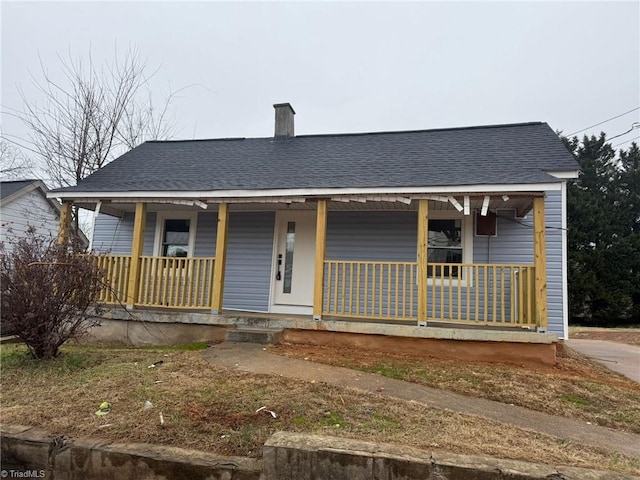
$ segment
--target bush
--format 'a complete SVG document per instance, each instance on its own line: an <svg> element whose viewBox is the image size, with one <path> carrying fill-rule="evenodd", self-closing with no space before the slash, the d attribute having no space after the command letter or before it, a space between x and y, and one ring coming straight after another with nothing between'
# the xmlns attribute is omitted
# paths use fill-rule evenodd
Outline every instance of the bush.
<svg viewBox="0 0 640 480"><path fill-rule="evenodd" d="M10 250L0 244L0 261L1 319L3 334L9 333L17 336L26 344L33 357L45 359L56 357L59 353L59 347L68 340L80 336L100 321L95 317L101 313L97 300L103 285L103 274L90 256L81 255L81 244L73 238L61 245L53 239L36 234L35 229L30 229L26 236L13 242Z"/></svg>

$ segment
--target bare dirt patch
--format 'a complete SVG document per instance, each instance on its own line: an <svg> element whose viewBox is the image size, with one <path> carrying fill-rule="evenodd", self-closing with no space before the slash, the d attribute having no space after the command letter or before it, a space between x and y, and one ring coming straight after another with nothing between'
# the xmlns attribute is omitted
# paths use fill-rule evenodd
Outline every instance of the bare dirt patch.
<svg viewBox="0 0 640 480"><path fill-rule="evenodd" d="M569 327L569 339L581 339L604 340L640 346L640 328L606 328L584 327Z"/></svg>
<svg viewBox="0 0 640 480"><path fill-rule="evenodd" d="M160 349L64 347L62 356L50 362L36 362L28 358L23 347L2 345L2 365L0 413L3 423L41 426L52 432L63 433L72 437L98 437L117 442L142 442L177 446L227 454L260 457L263 442L277 430L335 435L374 441L387 442L430 450L470 454L484 454L536 462L597 468L636 474L640 473L640 460L614 454L470 415L466 415L349 389L293 380L273 375L255 375L216 367L204 361L201 352ZM94 413L102 401L112 402L111 412L103 418ZM146 400L153 403L153 409L143 409ZM162 365L153 369L148 366L162 359ZM158 420L161 411L165 422L163 427ZM267 410L276 412L275 419Z"/></svg>

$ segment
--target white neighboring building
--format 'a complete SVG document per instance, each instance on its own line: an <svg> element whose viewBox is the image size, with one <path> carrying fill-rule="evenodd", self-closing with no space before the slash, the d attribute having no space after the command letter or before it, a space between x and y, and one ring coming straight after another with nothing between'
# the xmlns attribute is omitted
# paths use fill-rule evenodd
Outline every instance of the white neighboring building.
<svg viewBox="0 0 640 480"><path fill-rule="evenodd" d="M7 249L12 248L9 240L24 237L29 227L35 227L37 234L51 236L52 239L57 237L60 209L60 205L56 200L45 198L49 188L40 180L30 179L31 180L8 181L0 181L0 241L4 242Z"/></svg>

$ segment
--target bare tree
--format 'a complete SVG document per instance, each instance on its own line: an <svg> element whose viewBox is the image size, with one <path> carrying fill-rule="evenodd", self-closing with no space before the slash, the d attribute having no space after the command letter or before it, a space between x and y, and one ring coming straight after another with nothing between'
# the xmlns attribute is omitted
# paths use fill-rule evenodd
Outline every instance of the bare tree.
<svg viewBox="0 0 640 480"><path fill-rule="evenodd" d="M23 153L13 145L6 141L0 139L0 179L5 180L13 180L22 178L26 178L34 174L32 167Z"/></svg>
<svg viewBox="0 0 640 480"><path fill-rule="evenodd" d="M120 58L116 52L114 63L98 67L94 65L91 55L87 59L59 57L63 75L61 80L54 79L41 62L40 79L32 76L34 85L44 99L40 104L30 98L21 90L23 110L15 113L29 129L26 147L43 159L48 176L56 186L76 185L78 181L97 170L122 153L146 140L167 138L172 134L173 126L168 117L168 109L174 97L173 92L166 96L159 109L154 105L149 88L149 80L153 76L146 73L146 63L135 50L130 50Z"/></svg>

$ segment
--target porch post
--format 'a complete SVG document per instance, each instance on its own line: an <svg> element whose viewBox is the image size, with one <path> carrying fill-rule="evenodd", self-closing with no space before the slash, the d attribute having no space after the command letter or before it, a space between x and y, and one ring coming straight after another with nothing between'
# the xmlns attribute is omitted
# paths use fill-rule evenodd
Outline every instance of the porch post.
<svg viewBox="0 0 640 480"><path fill-rule="evenodd" d="M427 318L427 284L428 274L427 270L428 250L428 200L422 199L418 201L418 320L418 324L426 326Z"/></svg>
<svg viewBox="0 0 640 480"><path fill-rule="evenodd" d="M324 266L326 247L327 206L327 200L319 200L317 203L317 216L316 227L315 250L314 291L313 314L314 320L321 320L323 307L324 279Z"/></svg>
<svg viewBox="0 0 640 480"><path fill-rule="evenodd" d="M71 202L66 201L62 203L60 212L58 233L57 242L59 244L63 244L68 240L70 232L71 224L71 212L72 206Z"/></svg>
<svg viewBox="0 0 640 480"><path fill-rule="evenodd" d="M140 202L136 204L133 236L129 277L126 296L127 296L126 303L127 309L132 310L138 296L141 268L141 256L143 251L144 237L144 231L146 219L147 204Z"/></svg>
<svg viewBox="0 0 640 480"><path fill-rule="evenodd" d="M218 219L216 243L216 250L214 266L212 295L211 304L213 314L219 314L222 310L224 289L224 284L226 261L227 244L228 222L229 215L228 204L223 203L218 206Z"/></svg>
<svg viewBox="0 0 640 480"><path fill-rule="evenodd" d="M546 330L548 321L547 300L546 263L545 215L545 197L535 197L533 202L534 218L534 256L535 278L535 314L537 327L542 330Z"/></svg>

